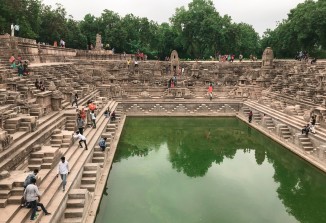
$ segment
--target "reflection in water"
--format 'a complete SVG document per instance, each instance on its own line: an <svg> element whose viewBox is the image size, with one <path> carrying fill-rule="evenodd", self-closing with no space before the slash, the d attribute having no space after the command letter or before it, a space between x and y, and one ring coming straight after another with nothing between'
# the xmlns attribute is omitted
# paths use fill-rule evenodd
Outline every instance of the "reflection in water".
<svg viewBox="0 0 326 223"><path fill-rule="evenodd" d="M253 152L257 165L262 166L265 161L271 164L274 169L274 180L277 184L277 190L278 196L286 207L286 211L293 216L300 222L321 222L326 219L326 213L323 209L326 203L326 176L296 157L291 153L260 133L236 119L230 118L219 119L197 118L128 118L126 122L121 140L120 140L114 162L118 163L130 157L142 157L147 156L153 151L158 151L162 145L167 145L168 151L168 159L171 164L173 169L189 177L194 178L204 177L213 164L221 164L227 159L233 159L240 149L245 153Z"/></svg>

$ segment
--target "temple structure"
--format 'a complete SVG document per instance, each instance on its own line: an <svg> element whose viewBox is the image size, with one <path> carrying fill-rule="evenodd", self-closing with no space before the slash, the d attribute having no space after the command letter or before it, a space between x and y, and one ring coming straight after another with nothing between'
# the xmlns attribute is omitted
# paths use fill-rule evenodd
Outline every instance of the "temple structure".
<svg viewBox="0 0 326 223"><path fill-rule="evenodd" d="M0 65L0 222L27 222L30 215L30 209L20 207L23 190L23 183L29 171L39 169L38 184L43 194L42 202L53 215L37 217L39 222L93 222L106 182L124 122L127 116L234 116L247 122L249 110L253 111L253 121L250 125L269 136L320 169L326 172L326 100L326 61L318 61L315 65L293 60L274 60L272 48L267 48L263 54L262 61L245 62L189 61L180 61L176 51L172 52L170 61L140 61L135 68L135 63L127 64L128 59L133 59L134 55L123 55L94 51L86 51L41 45L32 40L5 35L0 37L1 60ZM86 111L85 123L91 124L88 103L92 100L97 108L97 129L86 126L84 133L87 138L88 150L81 149L71 135L76 129L77 109ZM61 156L65 156L71 167L71 171L65 193L60 190L61 181L54 177L57 173L56 167ZM7 59L14 54L29 62L28 72L26 76L18 77L17 70L11 69ZM301 130L314 114L317 118L316 134L302 135ZM100 151L98 144L99 137L106 137L108 146L105 152ZM111 121L102 114L108 109L116 112L116 120ZM78 109L71 104L76 92L78 96ZM213 85L212 100L208 96L208 85ZM46 89L40 89L36 83L41 81Z"/></svg>

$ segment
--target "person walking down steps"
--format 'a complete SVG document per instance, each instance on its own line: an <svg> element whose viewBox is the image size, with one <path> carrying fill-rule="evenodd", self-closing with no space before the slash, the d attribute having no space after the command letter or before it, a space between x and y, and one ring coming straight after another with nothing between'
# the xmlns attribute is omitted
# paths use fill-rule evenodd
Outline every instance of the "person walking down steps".
<svg viewBox="0 0 326 223"><path fill-rule="evenodd" d="M91 111L91 112L90 116L91 114L92 126L95 130L96 128L96 116L94 112L95 111Z"/></svg>
<svg viewBox="0 0 326 223"><path fill-rule="evenodd" d="M69 165L67 161L66 162L65 157L61 157L61 162L59 162L57 176L58 177L60 173L60 175L62 182L62 187L63 189L61 190L65 191L66 182L67 176L68 175L70 171L69 170Z"/></svg>
<svg viewBox="0 0 326 223"><path fill-rule="evenodd" d="M80 148L83 148L82 143L83 142L85 146L86 150L88 150L87 144L86 141L86 137L83 135L79 133L81 132L77 131L73 136L75 139L79 139L79 142Z"/></svg>
<svg viewBox="0 0 326 223"><path fill-rule="evenodd" d="M75 103L78 108L78 95L79 94L75 93L72 104L72 107Z"/></svg>

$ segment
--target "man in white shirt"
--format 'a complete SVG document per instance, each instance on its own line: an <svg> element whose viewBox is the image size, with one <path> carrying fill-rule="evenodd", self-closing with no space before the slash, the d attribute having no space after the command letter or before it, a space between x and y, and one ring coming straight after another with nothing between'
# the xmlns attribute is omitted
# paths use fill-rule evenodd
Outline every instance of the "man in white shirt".
<svg viewBox="0 0 326 223"><path fill-rule="evenodd" d="M60 173L60 175L62 180L63 190L64 191L65 191L66 181L67 176L69 173L69 167L68 163L65 159L65 157L61 157L61 162L59 162L57 176L57 178Z"/></svg>
<svg viewBox="0 0 326 223"><path fill-rule="evenodd" d="M84 142L84 144L86 148L86 150L88 149L86 141L86 137L83 135L79 133L81 132L77 131L73 136L75 139L79 139L79 144L82 149L83 147L81 143Z"/></svg>
<svg viewBox="0 0 326 223"><path fill-rule="evenodd" d="M38 202L40 199L41 194L40 193L37 186L35 185L36 183L36 179L34 178L31 179L31 184L29 184L26 188L24 192L24 198L31 208L32 210L32 212L30 220L35 220L37 208L37 206L40 206L45 214L45 215L49 215L52 214L48 212L45 208L43 204Z"/></svg>

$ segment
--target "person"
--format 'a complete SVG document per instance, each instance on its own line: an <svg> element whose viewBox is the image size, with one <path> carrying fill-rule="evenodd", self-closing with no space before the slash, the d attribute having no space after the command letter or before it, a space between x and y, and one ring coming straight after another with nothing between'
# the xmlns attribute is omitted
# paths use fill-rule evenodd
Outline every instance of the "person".
<svg viewBox="0 0 326 223"><path fill-rule="evenodd" d="M18 63L21 63L22 59L21 55L18 55L17 57Z"/></svg>
<svg viewBox="0 0 326 223"><path fill-rule="evenodd" d="M21 60L18 65L18 76L21 77L23 76L24 70L23 63L22 65Z"/></svg>
<svg viewBox="0 0 326 223"><path fill-rule="evenodd" d="M249 121L248 119L249 123L251 123L253 115L252 111L250 109L248 117Z"/></svg>
<svg viewBox="0 0 326 223"><path fill-rule="evenodd" d="M134 63L136 65L134 66L138 68L138 61L136 59Z"/></svg>
<svg viewBox="0 0 326 223"><path fill-rule="evenodd" d="M95 130L96 126L96 116L94 112L94 110L90 112L92 113L90 114L91 116L92 125Z"/></svg>
<svg viewBox="0 0 326 223"><path fill-rule="evenodd" d="M316 134L315 128L316 122L316 115L313 115L311 118L311 124L310 128L312 133L315 134Z"/></svg>
<svg viewBox="0 0 326 223"><path fill-rule="evenodd" d="M91 111L95 111L96 107L96 106L93 102L92 100L88 105L89 110Z"/></svg>
<svg viewBox="0 0 326 223"><path fill-rule="evenodd" d="M73 136L75 139L79 139L79 142L80 148L83 148L82 143L83 141L86 149L87 150L88 150L86 141L86 137L83 135L79 133L81 132L77 131Z"/></svg>
<svg viewBox="0 0 326 223"><path fill-rule="evenodd" d="M39 171L38 169L34 169L34 171L32 173L28 174L28 175L25 180L23 185L24 191L28 185L31 184L31 181L34 177L36 180L36 175L37 175ZM22 207L26 206L26 202L23 198L21 204Z"/></svg>
<svg viewBox="0 0 326 223"><path fill-rule="evenodd" d="M81 117L80 114L77 119L77 127L81 135L82 133L83 135L84 125L84 121Z"/></svg>
<svg viewBox="0 0 326 223"><path fill-rule="evenodd" d="M28 69L28 62L26 61L24 61L23 68L23 73L25 76L29 74Z"/></svg>
<svg viewBox="0 0 326 223"><path fill-rule="evenodd" d="M61 158L61 163L60 161L58 165L57 178L59 175L59 173L62 180L62 183L63 189L61 190L65 191L66 182L67 176L70 172L69 169L69 165L67 161L66 161L64 156L62 157Z"/></svg>
<svg viewBox="0 0 326 223"><path fill-rule="evenodd" d="M60 41L60 46L63 48L65 48L65 42L62 38Z"/></svg>
<svg viewBox="0 0 326 223"><path fill-rule="evenodd" d="M29 184L26 188L24 192L24 198L29 205L27 206L31 207L32 211L31 217L30 220L35 220L37 208L39 205L43 211L46 214L44 215L48 215L52 214L48 212L45 208L43 204L38 202L39 199L40 201L41 195L36 184L36 179L34 178L31 179L31 184Z"/></svg>
<svg viewBox="0 0 326 223"><path fill-rule="evenodd" d="M36 79L35 83L34 83L36 88L39 89L40 85L40 81L39 83L38 79Z"/></svg>
<svg viewBox="0 0 326 223"><path fill-rule="evenodd" d="M107 138L105 136L103 139L102 137L99 141L99 145L103 152L105 151L106 146L106 142Z"/></svg>
<svg viewBox="0 0 326 223"><path fill-rule="evenodd" d="M45 91L45 87L44 87L43 83L41 83L39 88L41 92L42 91Z"/></svg>
<svg viewBox="0 0 326 223"><path fill-rule="evenodd" d="M82 108L82 110L80 112L80 116L83 121L87 120L86 119L86 113L84 108Z"/></svg>
<svg viewBox="0 0 326 223"><path fill-rule="evenodd" d="M235 55L233 53L231 56L231 62L234 62Z"/></svg>
<svg viewBox="0 0 326 223"><path fill-rule="evenodd" d="M130 60L129 58L127 61L127 65L128 69L129 69L131 61Z"/></svg>
<svg viewBox="0 0 326 223"><path fill-rule="evenodd" d="M114 110L111 115L111 121L117 120L116 119L116 115Z"/></svg>
<svg viewBox="0 0 326 223"><path fill-rule="evenodd" d="M104 116L107 118L111 117L110 116L110 112L111 114L109 107L106 111L105 109Z"/></svg>
<svg viewBox="0 0 326 223"><path fill-rule="evenodd" d="M303 126L302 133L302 134L306 133L305 134L307 137L310 130L310 123L308 123L304 128Z"/></svg>
<svg viewBox="0 0 326 223"><path fill-rule="evenodd" d="M33 172L28 175L25 180L23 186L25 190L26 188L29 184L31 184L31 181L33 178L36 179L36 177L39 171L38 169L34 169Z"/></svg>
<svg viewBox="0 0 326 223"><path fill-rule="evenodd" d="M78 95L79 94L75 93L74 98L72 103L72 107L74 104L75 103L78 108Z"/></svg>
<svg viewBox="0 0 326 223"><path fill-rule="evenodd" d="M210 100L212 100L212 97L213 87L211 82L208 89L209 97L210 95Z"/></svg>
<svg viewBox="0 0 326 223"><path fill-rule="evenodd" d="M12 55L9 59L9 61L11 65L10 67L12 68L16 68L16 64L15 61L16 60L14 56L14 54L12 54Z"/></svg>
<svg viewBox="0 0 326 223"><path fill-rule="evenodd" d="M311 64L316 63L317 59L315 58L314 57L311 61Z"/></svg>
<svg viewBox="0 0 326 223"><path fill-rule="evenodd" d="M243 55L241 53L239 56L239 60L241 63L243 59Z"/></svg>

